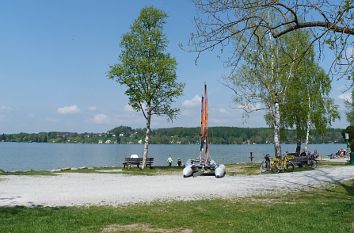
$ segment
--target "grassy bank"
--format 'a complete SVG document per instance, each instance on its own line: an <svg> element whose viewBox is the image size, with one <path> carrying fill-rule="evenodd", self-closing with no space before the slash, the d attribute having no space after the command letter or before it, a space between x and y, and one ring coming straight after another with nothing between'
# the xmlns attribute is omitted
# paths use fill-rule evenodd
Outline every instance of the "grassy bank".
<svg viewBox="0 0 354 233"><path fill-rule="evenodd" d="M348 182L310 191L273 196L265 196L227 200L216 199L216 200L157 202L149 204L141 204L122 207L80 207L58 208L26 208L22 207L8 208L0 208L0 232L24 232L28 233L55 232L178 232L291 232L333 232L337 233L344 232L354 232L354 180Z"/></svg>
<svg viewBox="0 0 354 233"><path fill-rule="evenodd" d="M54 175L62 173L97 173L116 174L139 175L163 175L178 174L182 174L183 167L179 167L175 166L171 167L165 166L154 166L151 168L142 169L135 167L130 168L114 167L107 167L77 168L71 169L69 168L54 172L42 170L18 171L12 171L12 172L0 170L0 176L3 175ZM240 163L238 164L226 164L227 175L260 175L260 163ZM327 168L341 166L352 166L347 163L326 161L319 161L318 168ZM310 170L313 170L313 168L305 166L301 168L296 167L294 172L298 172Z"/></svg>

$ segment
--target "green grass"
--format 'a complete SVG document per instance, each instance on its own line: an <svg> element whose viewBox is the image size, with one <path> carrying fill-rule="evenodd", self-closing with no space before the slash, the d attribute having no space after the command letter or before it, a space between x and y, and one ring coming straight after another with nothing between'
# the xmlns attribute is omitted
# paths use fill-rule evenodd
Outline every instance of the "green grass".
<svg viewBox="0 0 354 233"><path fill-rule="evenodd" d="M229 175L233 176L234 175L259 175L260 173L260 164L258 163L241 163L237 164L226 164L226 174Z"/></svg>
<svg viewBox="0 0 354 233"><path fill-rule="evenodd" d="M57 175L49 171L42 170L38 170L22 171L6 171L0 170L0 176L3 175L50 175L52 176Z"/></svg>
<svg viewBox="0 0 354 233"><path fill-rule="evenodd" d="M159 175L178 174L182 174L182 167L177 167L157 166L153 166L152 168L148 167L144 169L139 168L135 167L128 168L116 167L101 167L87 168L75 170L67 170L59 172L57 173L98 173L113 174L117 174L138 175Z"/></svg>
<svg viewBox="0 0 354 233"><path fill-rule="evenodd" d="M335 162L323 160L320 160L318 163L319 165L323 167L330 166L350 166L352 165L348 162Z"/></svg>
<svg viewBox="0 0 354 233"><path fill-rule="evenodd" d="M61 232L99 232L108 227L135 224L143 224L149 228L161 228L166 230L173 229L178 233L177 229L191 229L195 232L308 232L331 233L354 232L353 224L354 218L354 179L343 184L332 185L325 188L295 193L226 200L218 199L194 201L186 201L156 202L149 204L139 204L122 207L79 207L57 208L27 208L23 207L5 208L0 208L0 232L24 232L28 233ZM132 232L144 232L133 227ZM124 232L119 230L107 232Z"/></svg>

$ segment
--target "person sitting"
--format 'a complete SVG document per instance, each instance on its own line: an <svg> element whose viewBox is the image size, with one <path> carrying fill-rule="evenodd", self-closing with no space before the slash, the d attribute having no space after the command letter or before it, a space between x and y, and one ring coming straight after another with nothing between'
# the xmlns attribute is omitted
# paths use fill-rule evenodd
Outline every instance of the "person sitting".
<svg viewBox="0 0 354 233"><path fill-rule="evenodd" d="M307 156L306 152L304 151L306 150L302 150L301 154L299 155L302 156Z"/></svg>
<svg viewBox="0 0 354 233"><path fill-rule="evenodd" d="M177 163L178 167L181 167L182 165L181 159L178 158Z"/></svg>

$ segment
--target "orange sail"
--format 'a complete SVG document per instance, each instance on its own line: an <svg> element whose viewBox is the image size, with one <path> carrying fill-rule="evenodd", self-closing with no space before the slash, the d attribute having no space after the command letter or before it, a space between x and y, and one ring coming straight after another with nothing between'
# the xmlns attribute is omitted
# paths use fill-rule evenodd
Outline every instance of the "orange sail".
<svg viewBox="0 0 354 233"><path fill-rule="evenodd" d="M208 142L209 144L208 137L208 104L207 91L207 87L205 83L204 90L204 95L202 96L201 103L201 127L200 136L201 140L200 145L200 161L208 161L209 159L209 151ZM205 160L203 157L203 153L204 143L205 145L205 150L204 152L205 156Z"/></svg>

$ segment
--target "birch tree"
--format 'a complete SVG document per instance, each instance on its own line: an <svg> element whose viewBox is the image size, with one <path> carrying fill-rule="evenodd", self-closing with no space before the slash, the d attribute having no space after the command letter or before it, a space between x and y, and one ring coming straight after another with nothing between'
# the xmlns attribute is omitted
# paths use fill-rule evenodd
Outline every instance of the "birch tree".
<svg viewBox="0 0 354 233"><path fill-rule="evenodd" d="M304 142L304 148L306 151L309 140L310 129L316 130L319 133L323 134L326 129L335 119L339 118L338 108L330 97L331 85L331 81L329 77L321 67L316 63L314 48L310 46L311 40L309 31L299 30L287 37L287 51L298 50L299 54L303 53L305 49L310 48L302 59L295 62L293 73L293 78L291 78L289 84L291 88L288 88L285 94L286 98L283 104L282 109L283 125L286 127L295 128L297 136L297 143L296 152L300 153L302 143ZM284 59L290 63L297 57L285 56Z"/></svg>
<svg viewBox="0 0 354 233"><path fill-rule="evenodd" d="M167 38L163 32L163 27L166 22L167 14L160 10L152 7L147 7L142 9L139 16L133 23L130 28L130 32L124 34L120 43L121 51L118 64L111 66L108 77L115 80L126 88L125 94L129 97L129 104L134 110L142 113L146 121L146 131L144 147L142 168L145 168L151 133L151 124L153 115L165 115L167 119L172 120L177 116L179 109L171 107L176 98L182 94L185 85L176 81L176 61L166 50L168 42Z"/></svg>
<svg viewBox="0 0 354 233"><path fill-rule="evenodd" d="M247 48L243 53L243 59L245 64L241 66L235 74L226 79L226 84L234 93L234 101L238 103L239 107L249 113L262 110L266 110L266 121L274 129L274 148L276 157L281 155L280 137L281 121L281 107L286 99L286 93L289 86L290 80L293 76L294 63L290 64L283 60L284 53L282 47L281 41L275 41L269 34L269 37L264 37L255 43L250 44L247 38L237 38L238 43L249 43ZM293 55L299 50L287 51Z"/></svg>

